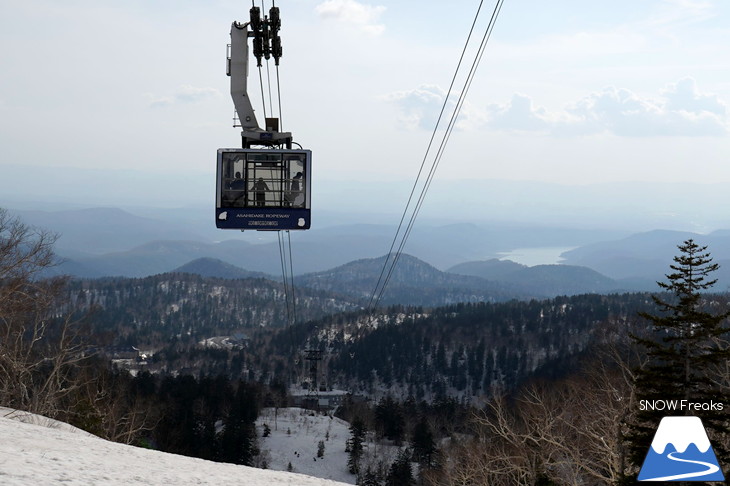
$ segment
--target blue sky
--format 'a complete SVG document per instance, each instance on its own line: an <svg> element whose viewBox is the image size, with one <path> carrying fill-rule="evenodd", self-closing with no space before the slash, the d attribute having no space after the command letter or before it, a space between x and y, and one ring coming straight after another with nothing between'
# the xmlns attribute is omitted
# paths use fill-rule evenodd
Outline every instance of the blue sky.
<svg viewBox="0 0 730 486"><path fill-rule="evenodd" d="M730 55L730 7L727 2L703 0L561 1L507 0L436 179L526 180L578 184L630 181L730 183ZM218 147L238 147L239 134L231 125L232 111L224 60L232 20L246 21L249 1L144 0L3 0L0 6L0 171L3 164L137 170L156 178L166 174L210 174ZM324 0L280 0L284 54L280 68L283 128L314 153L319 180L408 180L414 178L478 2L461 0L451 2ZM482 28L495 3L485 1ZM260 96L254 96L257 112L261 113ZM258 90L256 70L250 84Z"/></svg>

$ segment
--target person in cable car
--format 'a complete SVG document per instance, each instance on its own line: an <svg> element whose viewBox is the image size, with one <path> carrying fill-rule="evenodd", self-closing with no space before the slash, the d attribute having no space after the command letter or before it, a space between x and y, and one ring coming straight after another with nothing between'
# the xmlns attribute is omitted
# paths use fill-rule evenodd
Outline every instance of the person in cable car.
<svg viewBox="0 0 730 486"><path fill-rule="evenodd" d="M265 206L266 196L266 192L270 190L264 179L260 177L254 184L253 188L255 204L257 207L261 207Z"/></svg>
<svg viewBox="0 0 730 486"><path fill-rule="evenodd" d="M234 190L245 190L245 181L242 179L240 171L235 173L235 178L229 185L229 189Z"/></svg>
<svg viewBox="0 0 730 486"><path fill-rule="evenodd" d="M304 198L302 192L301 193L303 173L300 171L293 177L290 183L289 191L285 196L285 200L286 206L293 207L301 207L303 203Z"/></svg>

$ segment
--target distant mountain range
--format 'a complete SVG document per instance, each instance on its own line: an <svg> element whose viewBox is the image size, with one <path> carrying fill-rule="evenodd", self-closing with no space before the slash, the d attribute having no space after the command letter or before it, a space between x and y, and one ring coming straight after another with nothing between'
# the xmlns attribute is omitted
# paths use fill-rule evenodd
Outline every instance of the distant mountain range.
<svg viewBox="0 0 730 486"><path fill-rule="evenodd" d="M606 293L626 290L620 283L586 267L567 265L538 265L529 267L512 262L493 259L486 261L468 262L453 267L447 271L454 273L477 276L482 278L506 283L510 283L523 289L527 292L543 296L572 295L587 293Z"/></svg>
<svg viewBox="0 0 730 486"><path fill-rule="evenodd" d="M56 252L66 260L64 271L77 275L92 277L112 275L138 277L169 271L194 259L207 257L215 258L248 270L277 275L280 271L277 236L270 232L244 232L215 230L212 209L199 208L165 209L138 209L136 214L116 208L95 208L88 209L56 211L10 210L26 223L57 233ZM602 230L598 231L522 224L492 223L436 223L423 221L413 229L408 242L407 252L439 268L444 269L463 262L496 257L517 248L534 247L574 247L626 235L620 232ZM353 223L324 226L316 222L311 230L291 233L294 271L299 274L322 271L363 258L375 258L387 252L396 229L397 215L390 220L385 216L379 224Z"/></svg>
<svg viewBox="0 0 730 486"><path fill-rule="evenodd" d="M706 235L687 232L660 230L646 232L635 234L622 239L590 244L562 253L563 263L587 267L611 278L615 279L629 287L635 287L656 289L655 281L664 280L665 275L671 272L669 265L673 263L673 258L679 254L678 246L688 239L694 239L696 243L706 246L714 261L720 265L720 270L713 276L719 280L714 289L724 291L730 287L730 230L719 230Z"/></svg>
<svg viewBox="0 0 730 486"><path fill-rule="evenodd" d="M489 281L480 277L461 275L441 271L427 263L412 256L402 254L389 280L389 284L382 296L381 305L400 304L432 306L463 302L486 301L503 301L511 299L523 299L536 296L513 284L506 282ZM358 260L327 271L308 274L296 278L294 283L305 287L332 292L337 292L353 297L364 299L367 304L378 282L386 280L387 274L381 276L386 256L378 258Z"/></svg>
<svg viewBox="0 0 730 486"><path fill-rule="evenodd" d="M212 277L230 279L263 278L272 279L271 275L260 272L253 272L246 270L240 268L217 259L204 257L196 259L175 269L172 273L187 273L199 275L203 277Z"/></svg>
<svg viewBox="0 0 730 486"><path fill-rule="evenodd" d="M455 223L417 226L409 239L408 250L413 259L403 258L392 278L392 284L402 289L388 292L421 292L408 301L433 300L428 294L442 293L444 303L457 299L476 300L486 298L501 299L511 295L517 298L657 289L656 281L664 279L674 256L678 254L677 246L689 237L706 246L721 268L715 290L722 291L730 287L730 230L720 230L707 234L662 230L626 235L606 231L594 232L520 225ZM114 207L61 211L14 211L24 222L58 233L57 251L62 258L55 272L88 278L112 276L141 277L174 271L226 278L266 277L278 281L281 270L279 246L273 233L220 231L210 234L236 238L215 242L200 228L213 225L187 224L205 217L195 211L168 211L140 217ZM377 224L348 224L291 233L293 269L302 285L342 292L344 282L351 297L363 298L371 293L382 267L382 254L389 247L394 228ZM574 247L562 254L561 265L526 266L496 257L519 248L552 247ZM384 301L395 302L405 296L385 294Z"/></svg>
<svg viewBox="0 0 730 486"><path fill-rule="evenodd" d="M505 301L513 299L523 300L575 294L617 292L622 290L619 283L587 268L561 265L544 265L528 267L510 262L495 260L462 264L445 273L412 256L403 254L391 277L387 288L380 301L381 305L401 304L406 305L438 306L462 302ZM385 257L371 259L361 259L326 271L307 274L295 278L296 286L341 295L345 298L367 305L381 276ZM249 276L260 276L215 259L200 259L178 268L174 272L194 273L202 276L226 278L245 278ZM496 268L500 271L485 271Z"/></svg>

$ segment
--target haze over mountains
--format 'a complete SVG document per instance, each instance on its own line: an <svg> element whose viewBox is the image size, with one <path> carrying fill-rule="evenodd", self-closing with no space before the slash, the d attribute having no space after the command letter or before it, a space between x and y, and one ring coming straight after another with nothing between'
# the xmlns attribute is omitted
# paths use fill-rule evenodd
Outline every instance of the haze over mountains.
<svg viewBox="0 0 730 486"><path fill-rule="evenodd" d="M504 224L561 228L606 229L625 234L658 229L688 230L703 233L730 226L727 197L730 190L730 183L707 184L647 182L610 182L597 184L573 185L541 182L473 179L467 175L449 174L450 179L434 180L419 216L419 225L431 220L445 223L490 221ZM214 190L214 153L209 163L194 176L171 171L145 172L123 169L85 169L69 167L42 167L29 164L5 164L0 182L0 208L50 211L96 207L116 207L128 209L135 214L171 222L212 239L219 239L211 219ZM396 224L413 184L413 180L334 180L319 172L313 183L313 229L341 224Z"/></svg>
<svg viewBox="0 0 730 486"><path fill-rule="evenodd" d="M179 210L191 220L170 218L168 211L158 211L154 217L142 217L117 208L95 208L90 209L51 211L13 210L27 223L60 234L56 246L57 253L68 260L64 270L79 276L92 277L111 275L138 277L168 271L198 258L213 257L247 270L276 274L280 272L278 243L274 233L258 232L238 232L214 230L211 211ZM606 230L593 230L504 223L442 223L426 221L414 228L405 251L441 269L467 261L493 258L517 248L532 247L571 247L610 238L623 233ZM356 223L321 226L306 232L291 232L296 274L326 270L358 259L379 257L388 252L395 230L394 224Z"/></svg>
<svg viewBox="0 0 730 486"><path fill-rule="evenodd" d="M462 223L440 224L430 220L414 229L405 251L414 258L403 258L394 279L401 287L452 293L439 303L449 303L462 298L468 301L509 296L525 298L656 289L656 281L663 279L677 250L676 245L691 237L708 247L716 262L722 265L716 290L723 290L730 285L730 264L723 266L723 260L730 261L730 230L718 230L706 235L683 231L657 230L632 234L615 230L592 230L540 225L496 223ZM57 211L14 210L26 223L58 233L56 249L63 261L56 271L84 278L111 276L140 277L175 271L222 278L261 278L280 279L279 247L274 233L209 231L210 215L201 209L184 212L189 219L177 220L167 217L171 210L147 210L150 215L140 216L118 208L88 208ZM336 224L291 235L294 269L299 284L327 290L344 289L352 297L362 296L371 291L396 228L387 224ZM518 247L526 251L556 248L555 254L562 252L561 265L523 265L504 258ZM410 304L425 304L417 299L407 299Z"/></svg>
<svg viewBox="0 0 730 486"><path fill-rule="evenodd" d="M608 183L577 186L543 183L460 179L438 181L432 186L404 252L439 270L518 286L522 292L543 294L548 282L552 292L632 290L654 290L677 252L676 245L691 236L708 247L716 261L730 260L730 231L716 228L730 228L725 196L730 188L725 184ZM65 261L57 270L81 277L123 276L140 277L177 270L219 277L280 275L279 247L274 233L221 231L214 227L212 203L213 173L201 172L199 178L161 172L159 179L141 178L135 171L62 168L46 168L41 171L25 165L7 165L0 183L0 205L30 224L59 234L56 251ZM328 271L359 260L380 258L388 253L403 204L410 189L410 181L333 181L319 178L315 185L313 229L291 234L294 274L299 275ZM722 268L718 290L725 289L730 279ZM526 268L495 261L507 258L534 268ZM534 267L557 262L574 268ZM230 266L225 270L222 264L199 259L214 259Z"/></svg>

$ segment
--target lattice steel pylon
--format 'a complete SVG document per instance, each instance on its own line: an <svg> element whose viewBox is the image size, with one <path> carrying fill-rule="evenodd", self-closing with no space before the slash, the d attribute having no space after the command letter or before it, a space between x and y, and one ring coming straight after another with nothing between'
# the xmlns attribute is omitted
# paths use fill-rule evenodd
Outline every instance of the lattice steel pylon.
<svg viewBox="0 0 730 486"><path fill-rule="evenodd" d="M305 360L309 361L309 370L310 386L307 395L307 401L309 406L315 409L319 409L319 362L323 360L323 350L307 349Z"/></svg>

